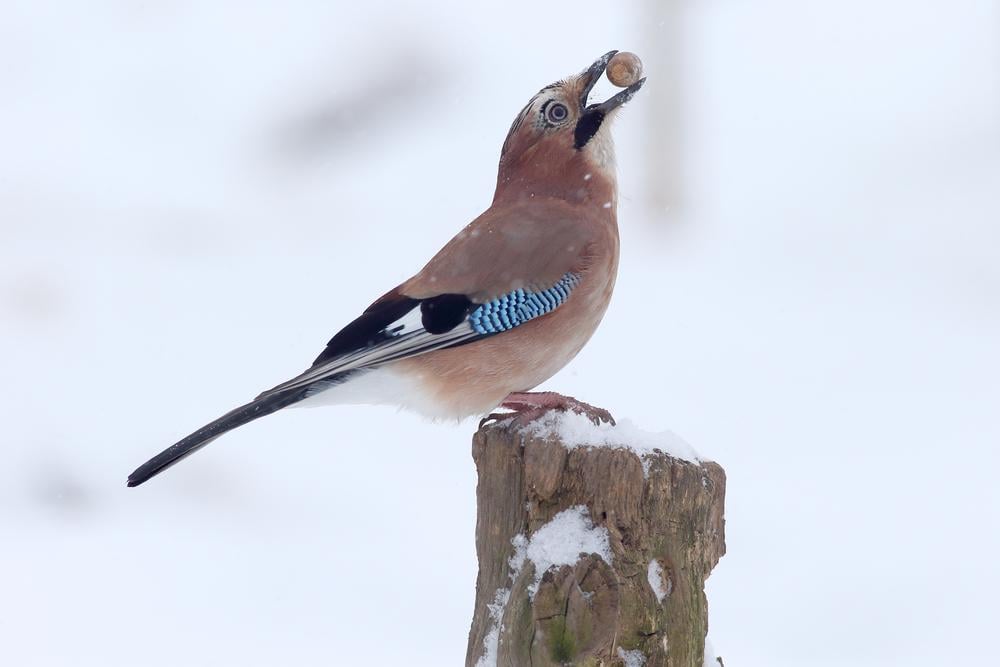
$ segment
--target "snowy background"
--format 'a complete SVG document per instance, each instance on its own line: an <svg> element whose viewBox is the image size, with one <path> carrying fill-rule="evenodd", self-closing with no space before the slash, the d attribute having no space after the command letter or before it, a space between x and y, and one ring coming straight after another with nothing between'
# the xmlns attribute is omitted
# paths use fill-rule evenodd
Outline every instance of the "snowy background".
<svg viewBox="0 0 1000 667"><path fill-rule="evenodd" d="M989 664L1000 588L1000 497L994 480L1000 457L1000 13L997 2L733 0L476 4L472 3L56 2L5 0L0 8L0 454L0 663L7 665L461 665L475 596L473 424L434 424L376 407L288 411L235 432L145 487L126 490L124 478L137 464L208 420L304 368L337 329L402 279L490 202L499 148L512 118L534 92L615 47L642 54L650 81L617 123L623 252L619 289L603 327L573 364L545 385L611 409L651 431L671 429L728 470L727 554L709 581L712 643L730 666Z"/></svg>

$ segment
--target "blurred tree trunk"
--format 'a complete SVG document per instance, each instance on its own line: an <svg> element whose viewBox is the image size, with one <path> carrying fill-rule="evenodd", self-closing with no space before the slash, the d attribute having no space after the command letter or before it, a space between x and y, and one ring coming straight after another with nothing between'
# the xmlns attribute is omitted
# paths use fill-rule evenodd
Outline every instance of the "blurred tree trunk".
<svg viewBox="0 0 1000 667"><path fill-rule="evenodd" d="M685 23L687 4L684 0L647 0L640 9L645 40L644 68L652 84L647 87L651 112L646 115L648 123L644 133L645 169L647 180L645 190L649 209L656 213L648 219L659 222L676 222L686 207L687 176L684 166L689 162L684 155L685 119L683 115L684 97L684 74L686 66Z"/></svg>
<svg viewBox="0 0 1000 667"><path fill-rule="evenodd" d="M692 463L657 452L641 459L633 450L580 446L568 450L555 437L542 438L501 422L483 426L473 437L473 455L478 470L476 543L479 562L476 602L465 665L540 666L568 664L576 665L702 667L707 626L707 605L703 583L725 550L723 509L726 474L715 462ZM607 529L612 564L595 554L582 554L575 565L555 566L545 572L532 598L528 591L536 576L531 561L512 566L515 548L563 510L584 505L595 527Z"/></svg>

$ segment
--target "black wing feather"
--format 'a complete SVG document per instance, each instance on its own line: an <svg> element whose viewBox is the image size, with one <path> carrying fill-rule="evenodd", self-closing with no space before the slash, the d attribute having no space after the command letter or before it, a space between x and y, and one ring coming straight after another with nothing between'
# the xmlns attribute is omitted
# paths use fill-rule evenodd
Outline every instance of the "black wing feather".
<svg viewBox="0 0 1000 667"><path fill-rule="evenodd" d="M386 329L390 325L406 315L420 304L419 300L391 292L378 300L365 310L363 314L347 325L331 338L323 352L313 361L313 366L325 363L344 354L372 346L389 338L392 334Z"/></svg>
<svg viewBox="0 0 1000 667"><path fill-rule="evenodd" d="M463 322L476 305L467 296L460 294L443 294L434 297L422 300L420 304L421 310L421 323L427 332L433 334L440 334L450 331Z"/></svg>

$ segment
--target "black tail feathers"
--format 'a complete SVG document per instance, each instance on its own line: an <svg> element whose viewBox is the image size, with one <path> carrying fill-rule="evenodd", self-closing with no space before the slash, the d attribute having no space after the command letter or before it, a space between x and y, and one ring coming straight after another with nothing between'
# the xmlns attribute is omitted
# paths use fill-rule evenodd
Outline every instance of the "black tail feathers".
<svg viewBox="0 0 1000 667"><path fill-rule="evenodd" d="M189 435L140 466L128 478L127 487L138 486L208 444L215 439L229 431L303 400L308 394L308 388L302 388L293 391L262 395L251 402L233 410Z"/></svg>

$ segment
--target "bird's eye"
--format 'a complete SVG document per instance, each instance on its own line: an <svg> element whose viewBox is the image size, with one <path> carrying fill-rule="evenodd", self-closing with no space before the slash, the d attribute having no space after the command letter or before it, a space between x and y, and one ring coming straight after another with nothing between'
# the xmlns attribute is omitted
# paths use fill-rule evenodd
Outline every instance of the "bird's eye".
<svg viewBox="0 0 1000 667"><path fill-rule="evenodd" d="M556 102L548 105L546 109L546 118L550 123L557 124L566 120L569 114L567 108L564 104Z"/></svg>

